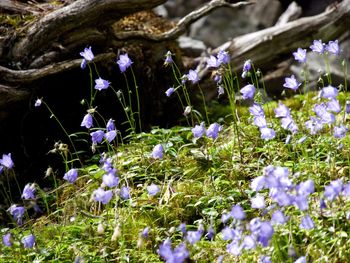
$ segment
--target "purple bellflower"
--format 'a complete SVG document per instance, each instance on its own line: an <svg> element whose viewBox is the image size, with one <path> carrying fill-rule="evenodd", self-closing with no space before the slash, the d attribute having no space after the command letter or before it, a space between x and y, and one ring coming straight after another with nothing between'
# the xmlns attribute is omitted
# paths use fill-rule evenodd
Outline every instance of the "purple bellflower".
<svg viewBox="0 0 350 263"><path fill-rule="evenodd" d="M25 209L23 206L12 205L8 210L11 215L12 215L14 220L16 220L17 224L20 225L22 224L22 220L24 215Z"/></svg>
<svg viewBox="0 0 350 263"><path fill-rule="evenodd" d="M33 247L35 243L35 236L31 234L29 235L28 235L24 237L21 240L22 245L23 243L24 248L33 248Z"/></svg>
<svg viewBox="0 0 350 263"><path fill-rule="evenodd" d="M198 75L197 71L191 69L190 71L189 69L189 73L186 75L188 80L192 82L192 84L195 84L200 80Z"/></svg>
<svg viewBox="0 0 350 263"><path fill-rule="evenodd" d="M305 63L306 61L306 49L298 48L296 52L293 52L293 57L294 55L295 60L301 63Z"/></svg>
<svg viewBox="0 0 350 263"><path fill-rule="evenodd" d="M233 217L238 220L242 220L245 219L245 213L243 209L240 205L236 205L231 208L231 213L232 217Z"/></svg>
<svg viewBox="0 0 350 263"><path fill-rule="evenodd" d="M4 247L5 246L10 247L12 246L12 242L11 240L12 238L11 233L6 233L8 234L3 235L2 239Z"/></svg>
<svg viewBox="0 0 350 263"><path fill-rule="evenodd" d="M78 173L77 169L73 168L74 169L71 169L65 173L63 179L69 182L70 183L74 183L76 181L78 174Z"/></svg>
<svg viewBox="0 0 350 263"><path fill-rule="evenodd" d="M14 163L11 157L11 153L7 154L3 154L1 159L0 160L0 164L2 165L8 169L12 169L14 167Z"/></svg>
<svg viewBox="0 0 350 263"><path fill-rule="evenodd" d="M221 64L215 56L211 55L207 60L207 66L210 68L218 68L220 65Z"/></svg>
<svg viewBox="0 0 350 263"><path fill-rule="evenodd" d="M109 119L109 121L107 123L106 128L107 132L114 130L115 130L115 126L114 121L113 119Z"/></svg>
<svg viewBox="0 0 350 263"><path fill-rule="evenodd" d="M222 130L222 125L221 127L218 123L214 123L212 124L211 124L208 128L206 132L206 136L210 138L215 139L218 137L218 133Z"/></svg>
<svg viewBox="0 0 350 263"><path fill-rule="evenodd" d="M131 60L128 56L128 54L123 54L119 56L119 60L117 60L117 63L122 74L123 73L125 72L127 68L131 66L133 62Z"/></svg>
<svg viewBox="0 0 350 263"><path fill-rule="evenodd" d="M260 128L261 136L262 139L267 140L273 139L275 136L275 131L273 129L266 127L262 127L264 128Z"/></svg>
<svg viewBox="0 0 350 263"><path fill-rule="evenodd" d="M120 195L121 199L126 200L130 198L130 191L128 187L124 186L122 187L121 187L119 195Z"/></svg>
<svg viewBox="0 0 350 263"><path fill-rule="evenodd" d="M220 50L217 55L218 61L221 64L228 64L230 61L230 57L227 51L221 50Z"/></svg>
<svg viewBox="0 0 350 263"><path fill-rule="evenodd" d="M344 138L346 136L346 132L349 130L342 124L339 126L335 126L333 132L334 132L333 134L335 138Z"/></svg>
<svg viewBox="0 0 350 263"><path fill-rule="evenodd" d="M310 49L314 52L321 54L325 53L324 52L324 45L321 40L314 40L312 46L311 44Z"/></svg>
<svg viewBox="0 0 350 263"><path fill-rule="evenodd" d="M170 97L173 93L175 90L173 87L169 87L171 88L167 89L165 93L167 97Z"/></svg>
<svg viewBox="0 0 350 263"><path fill-rule="evenodd" d="M104 174L102 178L104 185L105 185L111 188L116 187L119 183L119 176L118 178L115 174L115 169L112 170L106 174Z"/></svg>
<svg viewBox="0 0 350 263"><path fill-rule="evenodd" d="M113 195L112 191L110 190L105 191L104 189L100 188L99 188L93 192L93 196L94 200L102 203L103 204L107 204L111 199Z"/></svg>
<svg viewBox="0 0 350 263"><path fill-rule="evenodd" d="M256 89L255 89L254 85L250 84L249 84L245 86L241 89L240 90L241 95L242 93L242 97L245 101L245 99L253 99Z"/></svg>
<svg viewBox="0 0 350 263"><path fill-rule="evenodd" d="M283 103L279 103L278 107L276 109L275 107L274 113L275 111L275 116L279 118L283 118L289 116L290 116L290 112L289 108L284 105Z"/></svg>
<svg viewBox="0 0 350 263"><path fill-rule="evenodd" d="M147 186L148 195L151 196L155 196L160 190L159 186L153 183L151 185Z"/></svg>
<svg viewBox="0 0 350 263"><path fill-rule="evenodd" d="M92 141L93 144L97 144L101 143L103 139L105 134L104 133L102 130L98 130L96 131L90 133L90 134Z"/></svg>
<svg viewBox="0 0 350 263"><path fill-rule="evenodd" d="M302 83L299 83L296 79L294 75L291 75L291 77L286 77L285 80L285 84L284 82L283 87L291 89L295 91L298 89L301 84Z"/></svg>
<svg viewBox="0 0 350 263"><path fill-rule="evenodd" d="M249 107L249 112L254 116L265 116L263 108L258 104L257 103L253 103L252 106Z"/></svg>
<svg viewBox="0 0 350 263"><path fill-rule="evenodd" d="M81 127L86 127L88 129L92 127L93 125L93 120L92 115L88 113L88 114L85 115L81 123Z"/></svg>
<svg viewBox="0 0 350 263"><path fill-rule="evenodd" d="M203 136L206 131L204 122L203 122L199 125L195 125L194 129L193 127L192 130L193 135L195 138L199 138Z"/></svg>
<svg viewBox="0 0 350 263"><path fill-rule="evenodd" d="M107 89L109 87L110 83L109 81L105 80L100 77L99 78L95 80L95 89L100 91L104 89Z"/></svg>
<svg viewBox="0 0 350 263"><path fill-rule="evenodd" d="M81 63L81 68L84 69L86 67L87 63L87 61L92 61L94 59L94 55L91 49L91 46L87 48L85 48L83 52L80 52L80 56L84 57L83 58L82 62Z"/></svg>
<svg viewBox="0 0 350 263"><path fill-rule="evenodd" d="M164 66L167 66L173 63L172 54L170 51L167 51L166 56L165 54Z"/></svg>
<svg viewBox="0 0 350 263"><path fill-rule="evenodd" d="M117 131L116 130L112 130L104 134L104 136L109 143L111 143L115 138L117 134Z"/></svg>
<svg viewBox="0 0 350 263"><path fill-rule="evenodd" d="M304 229L309 230L313 228L314 228L314 223L310 216L309 215L305 215L301 220L301 225L300 223L299 227Z"/></svg>
<svg viewBox="0 0 350 263"><path fill-rule="evenodd" d="M21 198L26 199L35 199L35 185L33 184L26 184L23 190L23 192Z"/></svg>
<svg viewBox="0 0 350 263"><path fill-rule="evenodd" d="M164 150L162 145L160 144L156 145L153 149L152 154L152 158L157 159L162 159L163 157L163 152Z"/></svg>
<svg viewBox="0 0 350 263"><path fill-rule="evenodd" d="M327 99L335 99L335 98L338 94L338 90L334 87L329 85L329 86L323 88L320 92L320 96Z"/></svg>
<svg viewBox="0 0 350 263"><path fill-rule="evenodd" d="M339 55L340 51L340 46L339 48L338 40L334 40L336 41L329 41L328 45L326 45L326 50L330 53L335 55Z"/></svg>

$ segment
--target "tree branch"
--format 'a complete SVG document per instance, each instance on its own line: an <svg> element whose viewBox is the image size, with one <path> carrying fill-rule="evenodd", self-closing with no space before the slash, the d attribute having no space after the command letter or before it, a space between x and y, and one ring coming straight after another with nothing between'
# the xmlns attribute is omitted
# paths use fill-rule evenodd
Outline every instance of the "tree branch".
<svg viewBox="0 0 350 263"><path fill-rule="evenodd" d="M1 66L0 67L0 80L6 83L17 84L25 84L37 80L41 78L47 77L79 67L81 63L82 59L75 59L73 60L65 61L57 63L51 64L42 68L38 69L18 70L14 70ZM107 60L115 58L117 56L113 53L106 53L95 56L94 63Z"/></svg>
<svg viewBox="0 0 350 263"><path fill-rule="evenodd" d="M225 0L213 0L196 10L190 13L180 20L173 29L170 30L161 34L156 35L141 31L121 32L117 32L114 37L119 40L132 39L144 39L158 42L168 40L173 40L183 34L189 26L201 18L218 8L222 7L237 8L249 5L254 4L254 2L249 2L245 1L239 2L232 4Z"/></svg>
<svg viewBox="0 0 350 263"><path fill-rule="evenodd" d="M25 35L25 38L19 38L11 50L11 58L15 61L20 61L25 57L37 56L38 53L44 53L53 42L60 42L60 37L76 29L83 30L86 28L99 26L102 27L111 24L124 16L138 11L150 9L167 1L165 0L77 0L71 4L49 13L39 20L34 22L30 27L24 30L21 35Z"/></svg>

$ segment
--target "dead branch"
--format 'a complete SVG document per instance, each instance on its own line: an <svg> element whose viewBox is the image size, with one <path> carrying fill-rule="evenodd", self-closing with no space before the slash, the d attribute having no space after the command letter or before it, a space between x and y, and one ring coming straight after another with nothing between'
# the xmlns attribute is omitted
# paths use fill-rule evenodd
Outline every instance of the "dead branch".
<svg viewBox="0 0 350 263"><path fill-rule="evenodd" d="M237 8L249 5L254 4L254 2L249 2L245 1L239 2L232 4L225 0L213 0L200 8L190 13L183 18L177 23L175 27L168 31L161 34L156 35L145 32L139 31L123 32L119 32L115 35L116 39L120 40L131 39L142 39L154 41L160 41L173 40L175 39L185 32L188 27L195 22L201 18L207 15L211 12L218 8L222 7Z"/></svg>

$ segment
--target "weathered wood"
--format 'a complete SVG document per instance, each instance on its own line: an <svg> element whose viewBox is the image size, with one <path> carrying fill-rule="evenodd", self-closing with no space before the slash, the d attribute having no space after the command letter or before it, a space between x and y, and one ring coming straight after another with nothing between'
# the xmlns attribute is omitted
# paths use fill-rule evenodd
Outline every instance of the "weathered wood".
<svg viewBox="0 0 350 263"><path fill-rule="evenodd" d="M40 54L45 53L53 44L58 43L73 32L82 31L89 28L102 28L113 23L124 16L138 11L150 9L163 3L167 0L81 0L77 0L71 4L63 7L57 10L47 14L37 21L34 21L30 27L23 30L19 36L13 40L13 46L10 51L10 58L14 61L21 61L25 58L30 61L32 57L36 57Z"/></svg>
<svg viewBox="0 0 350 263"><path fill-rule="evenodd" d="M294 51L299 47L307 48L314 39L321 39L325 42L336 39L346 32L350 26L350 0L343 0L342 2L332 7L319 15L297 19L297 20L284 24L272 27L256 32L237 37L217 48L214 52L217 52L222 49L227 50L232 54L231 59L236 70L240 69L245 60L252 59L256 65L265 69L270 68L274 65L290 55L292 51Z"/></svg>

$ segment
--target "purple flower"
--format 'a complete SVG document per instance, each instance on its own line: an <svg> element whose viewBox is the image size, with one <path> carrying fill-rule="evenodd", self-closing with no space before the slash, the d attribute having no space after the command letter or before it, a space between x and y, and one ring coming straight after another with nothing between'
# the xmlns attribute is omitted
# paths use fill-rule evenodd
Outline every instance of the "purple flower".
<svg viewBox="0 0 350 263"><path fill-rule="evenodd" d="M114 130L115 130L115 126L114 121L113 119L109 119L109 121L107 123L106 128L107 132Z"/></svg>
<svg viewBox="0 0 350 263"><path fill-rule="evenodd" d="M221 84L222 80L222 76L217 72L216 73L214 76L214 80L217 84Z"/></svg>
<svg viewBox="0 0 350 263"><path fill-rule="evenodd" d="M25 209L24 207L15 205L12 205L8 210L11 215L13 216L14 220L16 220L17 224L20 225L22 224L22 220L24 215Z"/></svg>
<svg viewBox="0 0 350 263"><path fill-rule="evenodd" d="M328 45L326 45L326 50L330 53L334 54L335 55L339 55L340 51L340 46L339 48L338 40L334 40L336 41L329 41Z"/></svg>
<svg viewBox="0 0 350 263"><path fill-rule="evenodd" d="M296 195L294 199L294 203L296 206L300 211L304 211L308 209L308 201L306 196L302 195Z"/></svg>
<svg viewBox="0 0 350 263"><path fill-rule="evenodd" d="M241 95L242 93L242 97L245 101L245 99L253 99L256 89L255 88L252 84L249 84L245 86L241 89L240 90Z"/></svg>
<svg viewBox="0 0 350 263"><path fill-rule="evenodd" d="M151 185L147 186L148 195L151 196L155 196L160 190L159 186L153 183Z"/></svg>
<svg viewBox="0 0 350 263"><path fill-rule="evenodd" d="M229 244L227 246L227 252L228 252L233 255L235 256L239 256L240 255L242 250L242 246L240 246L238 240L235 240L233 241Z"/></svg>
<svg viewBox="0 0 350 263"><path fill-rule="evenodd" d="M245 219L245 213L243 209L240 205L236 205L234 206L233 206L231 210L231 214L234 218L238 220L242 220Z"/></svg>
<svg viewBox="0 0 350 263"><path fill-rule="evenodd" d="M85 48L83 52L80 52L80 56L81 56L87 61L92 61L94 59L94 55L91 49L91 46L87 48Z"/></svg>
<svg viewBox="0 0 350 263"><path fill-rule="evenodd" d="M198 75L197 71L193 70L189 70L189 73L186 75L188 80L192 82L192 84L194 84L198 82L200 80Z"/></svg>
<svg viewBox="0 0 350 263"><path fill-rule="evenodd" d="M109 187L111 188L116 187L119 183L119 177L115 176L115 170L116 169L112 170L106 174L103 175L102 179L104 184Z"/></svg>
<svg viewBox="0 0 350 263"><path fill-rule="evenodd" d="M329 85L329 86L323 88L320 92L321 97L328 99L335 99L335 98L338 94L338 90L334 87Z"/></svg>
<svg viewBox="0 0 350 263"><path fill-rule="evenodd" d="M341 111L341 107L338 100L336 99L331 99L327 104L327 110L330 111L334 112L335 113L339 113Z"/></svg>
<svg viewBox="0 0 350 263"><path fill-rule="evenodd" d="M35 102L34 106L36 107L40 107L42 103L42 100L41 99L37 99Z"/></svg>
<svg viewBox="0 0 350 263"><path fill-rule="evenodd" d="M333 131L335 132L333 134L335 138L342 138L346 136L346 132L349 130L342 124L339 126L335 126Z"/></svg>
<svg viewBox="0 0 350 263"><path fill-rule="evenodd" d="M285 80L285 84L284 82L283 87L291 89L295 91L298 89L301 84L302 83L299 83L296 79L294 75L291 75L291 77L286 77Z"/></svg>
<svg viewBox="0 0 350 263"><path fill-rule="evenodd" d="M186 238L186 239L189 243L193 245L194 244L198 242L201 238L203 233L201 230L197 230L195 231L187 231Z"/></svg>
<svg viewBox="0 0 350 263"><path fill-rule="evenodd" d="M301 63L305 63L306 61L306 49L304 49L298 48L296 52L293 52L293 57L294 55L295 60Z"/></svg>
<svg viewBox="0 0 350 263"><path fill-rule="evenodd" d="M222 125L221 127L218 123L214 123L212 124L211 124L208 128L206 132L206 136L210 138L215 139L218 137L218 133L222 130Z"/></svg>
<svg viewBox="0 0 350 263"><path fill-rule="evenodd" d="M318 117L323 121L321 122L327 123L329 124L334 122L335 120L335 116L327 111L326 107L323 103L321 104L316 104L314 107L314 111Z"/></svg>
<svg viewBox="0 0 350 263"><path fill-rule="evenodd" d="M152 154L152 158L157 159L162 159L163 157L163 152L164 150L162 145L160 144L156 145L153 149Z"/></svg>
<svg viewBox="0 0 350 263"><path fill-rule="evenodd" d="M122 74L123 73L124 73L128 67L130 67L133 62L131 60L128 56L128 54L123 54L119 56L119 60L117 60L117 63Z"/></svg>
<svg viewBox="0 0 350 263"><path fill-rule="evenodd" d="M2 156L2 159L0 159L0 164L9 169L12 169L14 166L14 162L13 162L11 157L11 153L7 154L3 154Z"/></svg>
<svg viewBox="0 0 350 263"><path fill-rule="evenodd" d="M203 121L200 125L196 125L194 126L196 127L192 128L192 132L195 138L199 138L203 136L206 131L204 124L204 123Z"/></svg>
<svg viewBox="0 0 350 263"><path fill-rule="evenodd" d="M97 144L101 143L103 139L105 134L104 133L102 130L98 130L96 131L90 133L90 134L92 141L93 144Z"/></svg>
<svg viewBox="0 0 350 263"><path fill-rule="evenodd" d="M254 122L253 120L254 125L255 125L260 128L268 127L267 126L267 122L265 118L265 116L258 116L254 117Z"/></svg>
<svg viewBox="0 0 350 263"><path fill-rule="evenodd" d="M262 255L264 256L260 256L259 259L258 263L271 263L272 262L270 257L268 256Z"/></svg>
<svg viewBox="0 0 350 263"><path fill-rule="evenodd" d="M227 240L234 240L236 238L236 234L235 230L227 226L226 227L222 229L221 234L222 232L222 239L226 241Z"/></svg>
<svg viewBox="0 0 350 263"><path fill-rule="evenodd" d="M279 103L278 107L276 109L275 107L274 113L275 111L275 116L279 118L279 117L283 118L284 117L290 116L290 112L289 108L284 105L283 103Z"/></svg>
<svg viewBox="0 0 350 263"><path fill-rule="evenodd" d="M24 199L35 199L35 185L33 184L26 184L23 191L21 198Z"/></svg>
<svg viewBox="0 0 350 263"><path fill-rule="evenodd" d="M350 101L346 101L345 107L345 111L348 115L350 112Z"/></svg>
<svg viewBox="0 0 350 263"><path fill-rule="evenodd" d="M181 223L178 228L181 233L184 234L187 232L186 228L186 224L185 223Z"/></svg>
<svg viewBox="0 0 350 263"><path fill-rule="evenodd" d="M189 253L185 245L181 244L173 250L172 251L171 242L168 238L160 246L157 252L165 261L165 262L174 263L182 263L189 257Z"/></svg>
<svg viewBox="0 0 350 263"><path fill-rule="evenodd" d="M96 189L98 190L94 190L93 195L94 200L102 203L103 204L107 204L111 199L113 195L112 191L110 190L105 191L104 189L100 188Z"/></svg>
<svg viewBox="0 0 350 263"><path fill-rule="evenodd" d="M211 55L210 58L207 59L207 66L210 68L217 68L219 67L221 63L219 62L215 56Z"/></svg>
<svg viewBox="0 0 350 263"><path fill-rule="evenodd" d="M255 240L252 236L248 235L249 236L245 236L242 243L242 248L243 248L247 250L254 249L256 247L256 243Z"/></svg>
<svg viewBox="0 0 350 263"><path fill-rule="evenodd" d="M167 97L170 97L173 93L175 90L173 87L169 87L171 88L167 89L165 93Z"/></svg>
<svg viewBox="0 0 350 263"><path fill-rule="evenodd" d="M28 235L22 238L21 243L23 244L24 248L33 248L33 247L35 243L35 236L31 234L29 235Z"/></svg>
<svg viewBox="0 0 350 263"><path fill-rule="evenodd" d="M109 87L110 83L109 81L105 80L100 77L99 78L95 80L95 89L99 90L100 91L104 89L107 89Z"/></svg>
<svg viewBox="0 0 350 263"><path fill-rule="evenodd" d="M64 175L63 179L64 179L70 183L74 183L76 181L78 174L78 173L77 169L73 169L75 168L71 169L67 172Z"/></svg>
<svg viewBox="0 0 350 263"><path fill-rule="evenodd" d="M149 235L150 227L145 227L147 228L144 228L141 234L142 239L143 238L147 238Z"/></svg>
<svg viewBox="0 0 350 263"><path fill-rule="evenodd" d="M88 114L85 115L81 123L81 127L85 127L89 129L90 128L93 126L93 120L92 115L88 113Z"/></svg>
<svg viewBox="0 0 350 263"><path fill-rule="evenodd" d="M253 105L249 107L249 112L254 116L265 116L264 113L263 109L259 104L255 103L253 103Z"/></svg>
<svg viewBox="0 0 350 263"><path fill-rule="evenodd" d="M12 246L11 237L12 239L11 233L6 233L8 234L3 235L2 239L4 247L5 246L10 247Z"/></svg>
<svg viewBox="0 0 350 263"><path fill-rule="evenodd" d="M325 187L324 195L328 200L332 201L339 196L339 195L342 190L343 184L341 179L337 179L339 180L335 180L329 183L331 184Z"/></svg>
<svg viewBox="0 0 350 263"><path fill-rule="evenodd" d="M281 126L285 129L290 131L294 134L296 134L298 132L298 128L296 124L292 118L291 116L288 116L281 119Z"/></svg>
<svg viewBox="0 0 350 263"><path fill-rule="evenodd" d="M301 224L298 226L301 228L308 230L312 229L314 227L314 223L310 216L309 215L305 215L301 220Z"/></svg>
<svg viewBox="0 0 350 263"><path fill-rule="evenodd" d="M257 195L257 196L251 199L251 207L254 208L261 209L265 208L265 198L261 195Z"/></svg>
<svg viewBox="0 0 350 263"><path fill-rule="evenodd" d="M251 189L254 191L259 191L264 188L264 187L266 183L265 176L259 176L255 178L254 178L251 183Z"/></svg>
<svg viewBox="0 0 350 263"><path fill-rule="evenodd" d="M305 256L301 256L303 257L299 257L296 261L293 262L296 263L306 263L307 262Z"/></svg>
<svg viewBox="0 0 350 263"><path fill-rule="evenodd" d="M314 182L314 181L310 179L304 182L301 182L300 184L296 186L296 190L298 194L298 195L302 195L306 196L313 193L315 191Z"/></svg>
<svg viewBox="0 0 350 263"><path fill-rule="evenodd" d="M115 138L117 134L117 131L116 130L112 130L104 134L104 136L109 143L111 143Z"/></svg>
<svg viewBox="0 0 350 263"><path fill-rule="evenodd" d="M221 64L228 64L230 61L230 57L227 51L221 50L220 50L217 55L218 61Z"/></svg>
<svg viewBox="0 0 350 263"><path fill-rule="evenodd" d="M286 223L288 219L287 218L282 211L278 210L277 210L275 211L274 211L271 217L271 222L274 224L282 224Z"/></svg>
<svg viewBox="0 0 350 263"><path fill-rule="evenodd" d="M87 64L87 63L86 59L83 59L80 66L82 68L80 69L85 69Z"/></svg>
<svg viewBox="0 0 350 263"><path fill-rule="evenodd" d="M310 49L314 52L322 54L324 51L324 45L321 40L314 40L312 46L311 44Z"/></svg>
<svg viewBox="0 0 350 263"><path fill-rule="evenodd" d="M244 63L243 68L243 72L249 72L251 69L251 60L249 59L250 60L246 60Z"/></svg>
<svg viewBox="0 0 350 263"><path fill-rule="evenodd" d="M268 244L274 233L274 231L273 227L270 222L268 222L264 221L266 222L261 222L259 230L258 240L264 247L268 246Z"/></svg>
<svg viewBox="0 0 350 263"><path fill-rule="evenodd" d="M309 130L310 134L314 135L318 133L323 128L323 124L321 120L317 118L313 117L311 117L310 120L305 122L305 127Z"/></svg>
<svg viewBox="0 0 350 263"><path fill-rule="evenodd" d="M173 54L169 51L168 50L165 56L164 65L167 66L173 63L172 55Z"/></svg>
<svg viewBox="0 0 350 263"><path fill-rule="evenodd" d="M260 127L261 137L262 139L267 140L273 139L275 136L275 131L273 129L265 127L261 128Z"/></svg>
<svg viewBox="0 0 350 263"><path fill-rule="evenodd" d="M128 187L124 186L122 187L121 187L119 195L120 195L121 199L126 200L130 198L130 191Z"/></svg>

